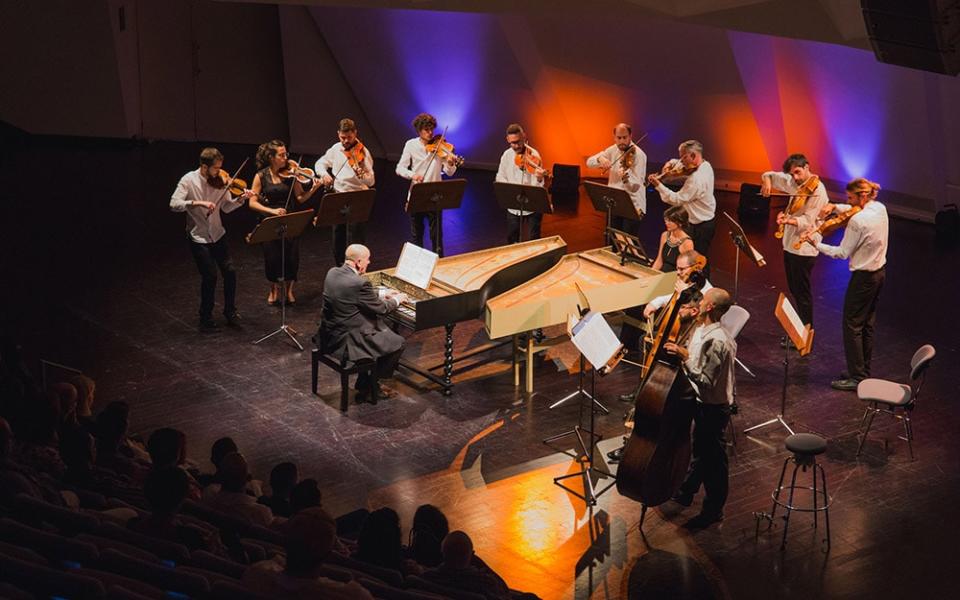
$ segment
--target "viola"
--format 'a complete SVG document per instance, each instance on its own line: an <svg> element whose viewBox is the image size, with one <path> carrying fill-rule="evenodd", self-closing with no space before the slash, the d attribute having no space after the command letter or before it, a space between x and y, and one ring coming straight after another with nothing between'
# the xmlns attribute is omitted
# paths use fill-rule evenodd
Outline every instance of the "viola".
<svg viewBox="0 0 960 600"><path fill-rule="evenodd" d="M438 159L445 160L452 160L456 167L462 166L465 158L454 153L455 147L452 143L444 139L445 135L433 136L431 141L426 144L425 148L428 153L435 154Z"/></svg>
<svg viewBox="0 0 960 600"><path fill-rule="evenodd" d="M680 159L674 159L665 163L659 174L648 176L648 184L654 184L652 178L660 179L665 178L676 178L688 176L697 171L699 165L693 166L686 166Z"/></svg>
<svg viewBox="0 0 960 600"><path fill-rule="evenodd" d="M688 290L702 286L704 279L700 269L707 263L703 258L686 278L692 285L685 290L675 292L664 309L660 324L654 334L654 342L648 353L643 378L635 398L634 415L634 427L625 447L618 472L616 486L620 494L638 501L646 507L659 505L671 498L679 488L689 464L691 453L690 428L696 408L696 395L680 364L678 356L663 353L663 346L674 336L678 335L679 312Z"/></svg>
<svg viewBox="0 0 960 600"><path fill-rule="evenodd" d="M791 196L785 212L788 214L796 214L803 210L807 198L813 195L819 185L820 181L818 176L812 174L804 183L799 186L796 194ZM777 239L783 238L785 225L784 223L780 223L777 230L774 235Z"/></svg>
<svg viewBox="0 0 960 600"><path fill-rule="evenodd" d="M316 176L314 170L306 167L301 167L298 162L291 159L287 161L287 165L278 171L279 177L286 179L294 179L303 185L311 183Z"/></svg>
<svg viewBox="0 0 960 600"><path fill-rule="evenodd" d="M816 232L823 236L827 235L839 228L844 226L851 218L862 210L862 206L853 206L845 211L837 213L833 216L822 221L813 232L803 234L794 245L794 249L800 249L803 243L803 241L815 246L815 242L811 239Z"/></svg>

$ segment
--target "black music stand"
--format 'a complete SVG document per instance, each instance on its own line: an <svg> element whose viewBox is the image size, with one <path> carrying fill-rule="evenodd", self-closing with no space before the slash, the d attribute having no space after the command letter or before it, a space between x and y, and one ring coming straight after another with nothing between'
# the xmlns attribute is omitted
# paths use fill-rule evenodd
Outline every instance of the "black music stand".
<svg viewBox="0 0 960 600"><path fill-rule="evenodd" d="M376 189L365 189L352 191L328 193L323 195L313 221L314 226L330 226L345 225L346 245L351 245L350 232L350 225L367 222L370 217L376 194Z"/></svg>
<svg viewBox="0 0 960 600"><path fill-rule="evenodd" d="M802 324L796 312L785 295L781 292L775 307L775 316L786 334L781 340L784 350L784 357L783 361L784 371L780 408L776 417L764 422L750 427L744 430L745 435L767 426L779 424L787 430L792 436L795 432L785 420L787 396L787 390L789 382L789 357L791 344L796 348L801 357L806 356L812 349L812 344L815 331L807 324Z"/></svg>
<svg viewBox="0 0 960 600"><path fill-rule="evenodd" d="M613 249L620 257L620 261L621 267L628 262L633 262L648 267L652 264L653 260L649 258L639 238L636 236L615 228L608 227L606 231Z"/></svg>
<svg viewBox="0 0 960 600"><path fill-rule="evenodd" d="M455 209L460 207L467 180L461 178L440 181L415 183L411 186L408 200L405 207L406 212L411 215L416 213L431 212L435 215L436 225L434 229L433 250L442 256L438 251L439 245L439 237L442 229L441 216L441 211L447 209Z"/></svg>
<svg viewBox="0 0 960 600"><path fill-rule="evenodd" d="M605 243L609 245L612 243L608 232L612 227L612 217L614 216L640 221L644 215L634 205L630 196L625 190L618 188L589 181L584 181L583 185L596 211L606 212Z"/></svg>
<svg viewBox="0 0 960 600"><path fill-rule="evenodd" d="M723 214L730 222L730 232L731 240L738 250L736 251L735 270L734 303L738 300L739 279L739 271L740 253L744 254L757 268L767 265L765 259L749 242L744 231L737 221L724 211Z"/></svg>
<svg viewBox="0 0 960 600"><path fill-rule="evenodd" d="M506 211L512 209L521 211L520 220L519 243L524 241L523 227L525 217L524 212L535 212L553 214L553 206L545 188L541 186L526 185L501 182L494 182L494 190L499 206Z"/></svg>
<svg viewBox="0 0 960 600"><path fill-rule="evenodd" d="M253 231L245 237L248 244L258 244L281 239L281 275L279 279L281 299L281 320L280 327L274 331L253 342L255 345L280 333L286 334L294 343L300 351L304 349L295 336L297 332L285 323L286 292L285 287L285 252L286 240L299 237L310 222L313 215L313 210L306 210L278 216L272 216L261 221Z"/></svg>
<svg viewBox="0 0 960 600"><path fill-rule="evenodd" d="M604 376L614 369L627 351L621 343L603 365L591 365L589 393L585 384L585 374L587 366L586 356L580 351L577 390L549 406L550 410L572 398L579 398L578 424L571 430L545 438L542 443L550 446L555 441L571 435L576 437L580 452L574 454L564 450L560 451L581 463L581 468L577 471L552 478L554 484L582 500L589 506L597 505L597 498L616 485L616 479L598 491L590 474L595 472L605 477L612 475L608 472L595 467L595 456L596 444L603 436L596 432L595 416L597 412L610 413L607 409L596 400L596 374ZM577 490L566 485L564 480L579 477L583 480L584 490L582 494ZM584 425L584 399L589 400L589 426ZM576 338L579 323L567 331L576 346ZM579 309L581 316L585 318L589 310ZM603 314L595 313L592 318L604 319ZM588 442L583 438L586 433Z"/></svg>

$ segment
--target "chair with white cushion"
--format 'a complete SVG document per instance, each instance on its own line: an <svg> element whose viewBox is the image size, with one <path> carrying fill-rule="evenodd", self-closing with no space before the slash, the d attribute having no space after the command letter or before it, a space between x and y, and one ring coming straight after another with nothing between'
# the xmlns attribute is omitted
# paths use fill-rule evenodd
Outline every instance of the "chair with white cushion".
<svg viewBox="0 0 960 600"><path fill-rule="evenodd" d="M905 436L898 436L907 441L911 460L914 458L912 447L913 434L910 416L919 397L927 368L937 353L932 345L927 344L919 348L914 354L910 363L910 375L911 385L901 384L883 379L871 378L862 380L857 387L858 397L868 404L860 425L861 438L857 453L859 457L876 414L885 411L895 418L901 419L904 425Z"/></svg>

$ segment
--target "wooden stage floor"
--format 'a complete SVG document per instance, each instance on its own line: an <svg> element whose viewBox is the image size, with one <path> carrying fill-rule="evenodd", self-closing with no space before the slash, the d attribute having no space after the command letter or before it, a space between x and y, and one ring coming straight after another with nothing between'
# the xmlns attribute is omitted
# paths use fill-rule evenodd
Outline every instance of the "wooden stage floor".
<svg viewBox="0 0 960 600"><path fill-rule="evenodd" d="M243 329L202 336L195 331L199 280L183 235L183 216L169 213L166 203L180 175L195 166L198 145L163 143L145 145L13 137L4 144L0 192L9 221L3 241L4 327L20 337L29 355L80 367L98 381L98 405L119 398L132 404L132 429L146 436L157 427L173 426L187 433L190 458L207 468L208 446L219 436L233 436L261 479L277 461L295 460L304 475L319 478L330 511L393 505L407 527L417 505L430 501L447 511L452 527L470 532L479 553L516 588L534 591L546 599L574 598L931 597L947 595L957 536L960 448L957 403L958 327L956 314L958 251L935 246L932 226L892 219L887 282L880 301L874 374L904 381L910 356L923 343L933 343L939 351L914 417L916 460L910 460L895 421L878 418L863 455L857 460L855 432L863 409L854 394L832 391L827 384L844 368L839 328L842 298L848 276L845 263L821 257L814 271L817 331L815 352L803 359L791 354L787 417L797 430L816 432L830 439L824 463L831 495L832 550L823 552L809 515L795 513L786 550L779 551L779 529L755 538L753 512L768 509L785 454L782 429L769 427L748 438L741 431L778 413L784 360L772 307L785 282L771 219L747 224L748 234L770 263L763 269L740 263L739 302L754 315L739 338L739 358L756 373L755 380L738 371L740 409L725 522L694 534L679 526L699 509L667 504L648 513L645 541L638 532L639 506L610 490L592 511L551 481L577 468L572 459L541 443L542 438L571 428L577 421L577 406L547 407L577 386L562 360L538 359L536 393L528 397L513 387L504 348L492 356L498 361L458 374L454 396L445 397L417 378L400 380L398 399L338 411L338 379L322 368L319 397L309 394L310 358L279 338L254 347L250 342L277 327L280 313L264 303L267 291L260 251L242 242L255 220L245 209L225 218L239 285ZM444 216L448 255L503 244L506 224L491 194L492 173L464 171L470 183L463 208ZM377 162L378 199L368 236L376 269L394 265L408 227L401 208L407 184L393 174L393 164ZM306 345L315 328L324 273L332 264L327 231L312 230L303 239L298 300L287 317ZM603 219L580 197L544 220L544 235L561 234L572 251L599 246ZM599 395L612 414L597 417L601 455L618 444L625 406L615 398L636 383L637 372L625 367L598 381ZM719 225L712 252L713 284L733 289L734 254L725 224ZM433 364L442 358L441 332L424 332L410 338L407 358ZM649 249L655 250L663 206L653 193L641 234ZM478 322L456 326L457 352L487 341ZM224 147L230 168L251 148ZM37 164L56 164L57 181L45 182ZM720 206L735 215L737 196L722 192Z"/></svg>

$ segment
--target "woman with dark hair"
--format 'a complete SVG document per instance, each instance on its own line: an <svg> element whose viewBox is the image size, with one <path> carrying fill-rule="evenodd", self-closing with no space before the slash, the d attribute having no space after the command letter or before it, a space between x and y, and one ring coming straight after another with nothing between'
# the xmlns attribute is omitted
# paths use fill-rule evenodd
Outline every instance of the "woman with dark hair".
<svg viewBox="0 0 960 600"><path fill-rule="evenodd" d="M440 509L430 504L424 504L417 508L414 516L407 553L407 557L424 567L438 567L444 559L441 550L442 542L449 532L449 525L446 517Z"/></svg>
<svg viewBox="0 0 960 600"><path fill-rule="evenodd" d="M323 187L315 180L307 191L297 178L280 175L288 166L288 155L285 143L280 140L273 140L260 145L256 155L258 171L253 180L251 188L256 196L249 200L250 207L261 215L261 219L266 217L286 214L288 208L293 208L288 201L295 197L295 205L303 204L319 189ZM286 304L294 304L293 282L297 280L299 264L299 237L285 242L277 240L261 244L264 254L266 278L272 283L267 302L274 306L285 299ZM285 290L280 290L279 279L283 276ZM281 249L281 242L285 247Z"/></svg>
<svg viewBox="0 0 960 600"><path fill-rule="evenodd" d="M662 272L672 272L677 270L676 263L680 254L694 249L693 239L687 234L686 230L689 225L689 216L686 209L682 206L671 206L664 211L665 230L661 235L657 257L651 267Z"/></svg>

